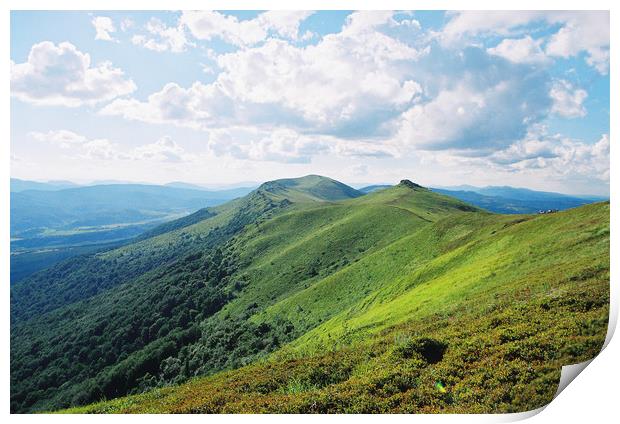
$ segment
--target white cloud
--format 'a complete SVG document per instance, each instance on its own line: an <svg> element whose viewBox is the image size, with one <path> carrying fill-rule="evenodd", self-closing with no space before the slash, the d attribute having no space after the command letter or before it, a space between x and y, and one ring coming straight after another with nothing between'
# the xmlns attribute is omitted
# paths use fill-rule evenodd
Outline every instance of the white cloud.
<svg viewBox="0 0 620 424"><path fill-rule="evenodd" d="M550 97L553 101L551 112L563 117L568 118L584 117L587 113L583 103L588 95L585 90L576 88L569 82L565 80L555 80L549 93Z"/></svg>
<svg viewBox="0 0 620 424"><path fill-rule="evenodd" d="M67 130L62 129L43 132L32 132L28 134L36 140L53 144L63 149L69 150L78 157L97 160L133 160L163 162L184 162L192 159L192 155L189 154L169 136L164 136L152 143L139 146L132 149L123 149L121 145L104 138L90 139L83 135Z"/></svg>
<svg viewBox="0 0 620 424"><path fill-rule="evenodd" d="M427 168L439 167L443 169L450 169L451 174L459 175L471 182L480 178L483 184L493 184L493 179L503 181L504 184L523 185L546 190L553 186L557 190L573 193L595 192L602 194L608 191L610 173L609 138L608 134L603 134L598 141L591 143L569 139L558 134L548 135L545 128L535 124L529 130L526 136L503 149L496 150L487 155L477 156L466 156L457 151L446 151L420 152L420 157Z"/></svg>
<svg viewBox="0 0 620 424"><path fill-rule="evenodd" d="M348 17L340 33L327 34L315 44L302 46L269 36L266 25L258 25L255 38L241 31L241 22L259 24L260 19L242 21L213 11L191 17L203 37L237 37L235 43L244 46L230 53L209 55L220 72L211 84L196 82L187 88L171 82L143 101L136 99L117 99L101 109L101 113L152 123L171 124L203 130L210 134L209 148L212 153L242 159L291 163L308 163L312 157L326 154L349 157L401 157L411 152L449 150L454 157L484 158L497 151L494 164L520 154L519 162L548 160L546 146L530 140L515 146L515 140L522 140L530 127L553 113L565 117L583 116L586 92L557 80L550 89L549 75L538 67L522 64L542 64L550 61L543 48L545 42L522 33L535 22L547 25L552 21L561 28L573 15L550 15L546 12L521 13L517 12L467 15L476 19L461 24L460 37L500 33L512 36L489 49L477 47L456 51L449 49L434 50L434 55L445 55L444 66L438 68L428 47L413 46L387 34L401 33L397 26L420 30L416 20L396 21L392 12L355 12ZM245 129L242 135L230 131L231 126ZM289 38L296 31L282 30ZM212 33L210 24L222 31Z"/></svg>
<svg viewBox="0 0 620 424"><path fill-rule="evenodd" d="M392 11L356 11L347 16L345 24L342 31L345 32L350 36L366 32L371 31L380 26L390 24L390 23L395 24Z"/></svg>
<svg viewBox="0 0 620 424"><path fill-rule="evenodd" d="M245 159L259 161L269 161L291 163L309 163L312 156L329 151L329 145L325 142L311 137L303 136L289 129L278 129L268 133L256 133L250 136L249 142L243 143L233 140L230 133L225 131L214 132L210 137L209 146L210 150L218 156L228 154L238 159Z"/></svg>
<svg viewBox="0 0 620 424"><path fill-rule="evenodd" d="M373 158L401 157L402 153L396 146L389 144L374 143L369 141L349 140L340 140L340 139L335 142L331 143L331 152L339 156L344 157Z"/></svg>
<svg viewBox="0 0 620 424"><path fill-rule="evenodd" d="M337 35L325 37L318 45L298 48L279 40L270 40L259 48L238 51L220 56L217 62L224 72L217 79L225 92L231 93L233 98L253 104L278 104L316 126L331 127L364 116L373 120L372 113L408 104L421 92L421 87L414 81L402 81L402 73L397 62L401 60L415 60L421 55L418 51L379 33L370 33L356 38Z"/></svg>
<svg viewBox="0 0 620 424"><path fill-rule="evenodd" d="M318 34L309 30L307 30L304 34L300 36L300 40L304 41L308 41L314 38L319 36Z"/></svg>
<svg viewBox="0 0 620 424"><path fill-rule="evenodd" d="M111 161L112 160L122 160L129 159L129 157L121 152L118 145L107 139L93 139L95 140L90 140L84 143L82 151L78 156L88 159Z"/></svg>
<svg viewBox="0 0 620 424"><path fill-rule="evenodd" d="M595 68L600 74L604 75L608 74L609 70L610 52L609 48L592 48L588 50L588 56L586 59L586 63L591 66Z"/></svg>
<svg viewBox="0 0 620 424"><path fill-rule="evenodd" d="M381 27L406 27L410 30L419 30L421 27L418 21L414 19L404 19L397 21L394 17L394 11L356 11L347 16L345 24L343 28L343 32L350 36L373 31Z"/></svg>
<svg viewBox="0 0 620 424"><path fill-rule="evenodd" d="M299 37L299 27L302 21L303 21L315 12L309 11L268 11L259 15L258 19L264 28L272 30L282 37L293 40L297 40Z"/></svg>
<svg viewBox="0 0 620 424"><path fill-rule="evenodd" d="M451 19L437 35L441 42L449 46L467 41L471 41L480 36L511 36L531 32L532 27L544 25L561 25L560 29L548 38L545 51L548 56L561 57L565 58L575 56L582 52L587 53L586 62L603 74L608 73L609 63L609 45L610 39L608 11L465 11L453 13Z"/></svg>
<svg viewBox="0 0 620 424"><path fill-rule="evenodd" d="M426 150L452 149L484 152L504 147L524 136L529 126L546 116L548 101L539 95L541 87L544 87L543 81L529 75L505 75L505 79L464 80L454 87L442 90L430 101L414 106L402 114L397 125L397 132L393 140L403 148L414 148Z"/></svg>
<svg viewBox="0 0 620 424"><path fill-rule="evenodd" d="M80 144L86 142L87 138L83 136L67 130L52 130L45 132L30 132L29 135L35 139L39 141L55 144L62 148L69 148L73 145Z"/></svg>
<svg viewBox="0 0 620 424"><path fill-rule="evenodd" d="M607 74L609 66L609 50L610 36L609 15L609 11L579 11L567 15L564 26L556 33L552 35L546 47L547 54L565 58L577 55L584 50L588 55L587 59L588 64L594 67L602 74Z"/></svg>
<svg viewBox="0 0 620 424"><path fill-rule="evenodd" d="M541 125L534 125L528 129L528 132L524 138L516 142L504 149L495 151L486 157L491 163L499 165L511 166L520 162L526 162L531 161L538 162L548 159L557 157L556 147L561 141L560 135L548 136L545 127Z"/></svg>
<svg viewBox="0 0 620 424"><path fill-rule="evenodd" d="M150 36L137 34L132 37L132 43L158 52L167 51L178 53L186 50L186 46L191 44L187 40L183 26L172 27L168 27L160 20L156 18L151 18L145 27Z"/></svg>
<svg viewBox="0 0 620 424"><path fill-rule="evenodd" d="M495 47L487 49L487 52L492 55L496 55L504 58L512 62L517 63L536 64L548 62L548 59L543 51L540 47L542 40L533 40L529 35L519 39L504 39Z"/></svg>
<svg viewBox="0 0 620 424"><path fill-rule="evenodd" d="M387 115L396 115L418 99L423 89L416 81L406 78L406 74L416 60L426 54L428 50L420 51L372 29L361 30L359 24L353 37L347 24L341 33L327 35L316 45L297 47L282 40L270 39L258 47L242 49L215 57L221 72L213 84L196 83L186 89L172 83L150 96L146 102L130 99L117 100L104 108L101 113L150 122L165 122L197 128L217 128L233 123L237 125L276 125L287 124L317 132L335 132L356 127L360 133L375 131Z"/></svg>
<svg viewBox="0 0 620 424"><path fill-rule="evenodd" d="M187 158L184 149L179 146L170 136L165 136L153 143L141 146L134 149L131 155L133 159L140 160L155 160L165 162L182 162Z"/></svg>
<svg viewBox="0 0 620 424"><path fill-rule="evenodd" d="M361 176L365 177L369 174L369 170L367 165L363 164L357 164L348 168L349 172L353 175L358 177Z"/></svg>
<svg viewBox="0 0 620 424"><path fill-rule="evenodd" d="M531 140L524 140L511 147L509 151L496 153L490 158L494 163L507 164L512 171L541 170L551 177L558 178L591 178L608 183L610 175L609 136L605 134L595 143L586 143L557 136ZM503 155L511 160L497 160Z"/></svg>
<svg viewBox="0 0 620 424"><path fill-rule="evenodd" d="M221 126L230 124L234 113L234 105L217 84L206 85L196 81L191 87L186 89L175 83L169 83L164 86L161 91L151 94L145 103L134 99L117 99L100 110L101 115L115 115L122 116L127 119L153 123L168 123L193 128L207 128L217 123Z"/></svg>
<svg viewBox="0 0 620 424"><path fill-rule="evenodd" d="M240 20L233 16L224 14L214 11L185 11L182 16L180 22L189 29L193 36L200 40L210 40L217 37L228 43L238 46L251 46L266 40L270 32L286 38L294 40L298 39L299 24L314 12L304 11L273 11L265 12L252 19Z"/></svg>
<svg viewBox="0 0 620 424"><path fill-rule="evenodd" d="M545 12L541 11L463 11L461 12L451 12L449 21L438 35L440 40L445 44L450 45L461 42L464 39L481 35L500 35L507 36L515 33L519 29L533 22L543 20L546 18Z"/></svg>
<svg viewBox="0 0 620 424"><path fill-rule="evenodd" d="M135 22L130 18L125 18L121 20L120 27L123 32L125 32L131 28L135 25Z"/></svg>
<svg viewBox="0 0 620 424"><path fill-rule="evenodd" d="M182 24L188 27L193 36L200 40L208 40L218 37L231 44L240 46L255 44L265 39L267 34L256 19L240 21L234 16L226 15L213 11L197 11L187 12L187 11L182 14L181 20Z"/></svg>
<svg viewBox="0 0 620 424"><path fill-rule="evenodd" d="M378 31L385 26L416 24L395 23L392 13L362 13L351 14L340 33L326 35L317 44L301 47L276 39L270 39L258 47L246 48L215 57L221 72L212 84L195 83L187 89L172 82L143 102L133 99L118 99L102 109L101 113L154 123L168 123L204 130L223 129L231 125L262 128L287 127L298 133L366 140L361 142L330 141L330 152L342 156L397 157L413 149L455 149L476 151L480 154L505 147L524 136L529 126L548 115L552 99L539 94L547 89L545 75L488 56L480 49L457 60L468 65L433 77L439 85L428 92L415 79L417 62L430 52L426 49L417 49ZM271 148L277 145L263 137L254 137L254 150L242 149L234 154L257 158L276 157ZM525 42L537 44L534 40L525 38Z"/></svg>
<svg viewBox="0 0 620 424"><path fill-rule="evenodd" d="M94 27L96 31L95 39L97 40L112 41L116 40L109 34L117 31L111 18L102 16L98 16L93 18L91 22Z"/></svg>
<svg viewBox="0 0 620 424"><path fill-rule="evenodd" d="M50 143L55 145L63 149L70 150L70 153L80 158L108 160L115 159L126 159L129 157L119 152L119 146L106 139L90 139L84 135L78 134L72 131L63 129L59 130L52 130L45 132L33 132L29 133L30 136L39 141Z"/></svg>
<svg viewBox="0 0 620 424"><path fill-rule="evenodd" d="M278 162L285 163L310 163L313 157L319 155L326 155L344 157L384 157L393 156L397 153L393 149L362 141L343 140L333 137L301 134L291 129L279 128L268 130L261 130L246 128L234 128L209 131L208 149L216 156L228 155L237 159Z"/></svg>
<svg viewBox="0 0 620 424"><path fill-rule="evenodd" d="M11 95L23 101L39 105L60 105L70 107L76 107L84 105L93 105L104 101L108 101L135 91L136 86L132 80L126 79L122 70L113 67L111 63L104 62L92 67L90 56L77 50L75 46L67 42L63 42L57 45L49 41L45 41L32 46L26 62L18 64L11 62Z"/></svg>

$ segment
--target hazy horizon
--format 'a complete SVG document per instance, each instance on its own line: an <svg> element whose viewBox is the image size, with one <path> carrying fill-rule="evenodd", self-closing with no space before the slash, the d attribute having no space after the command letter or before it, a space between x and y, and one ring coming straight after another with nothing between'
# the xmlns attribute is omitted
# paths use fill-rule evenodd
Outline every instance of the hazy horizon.
<svg viewBox="0 0 620 424"><path fill-rule="evenodd" d="M232 182L228 184L211 184L207 182L172 181L160 182L117 180L88 180L78 181L65 179L43 180L37 180L22 178L11 176L11 179L48 184L70 183L79 187L101 185L126 184L146 185L165 186L173 184L185 184L211 190L223 190L239 188L255 188L265 182L274 180ZM605 194L583 193L570 193L519 186L504 185L500 184L490 185L475 185L465 183L454 185L447 185L429 184L424 186L434 188L458 190L464 190L466 186L478 188L495 187L508 187L518 189L523 189L577 196L610 197L609 193ZM416 179L404 177L396 181L390 182L386 181L380 182L352 182L340 180L333 178L328 175L312 174L304 174L306 175L284 176L276 179L298 178L310 175L318 175L324 177L330 178L348 185L356 189L377 185L396 185L402 180L407 179L417 183Z"/></svg>

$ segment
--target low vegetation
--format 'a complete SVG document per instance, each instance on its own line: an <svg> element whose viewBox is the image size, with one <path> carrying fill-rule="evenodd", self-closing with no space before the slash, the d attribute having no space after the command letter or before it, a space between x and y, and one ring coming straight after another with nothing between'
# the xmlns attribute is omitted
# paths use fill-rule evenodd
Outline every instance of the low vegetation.
<svg viewBox="0 0 620 424"><path fill-rule="evenodd" d="M187 221L134 244L88 258L56 278L60 270L39 273L39 285L25 279L12 296L11 367L11 409L15 412L50 410L69 407L68 412L512 412L535 408L549 402L556 390L561 366L594 357L605 339L609 300L609 202L605 202L547 215L496 215L408 182L362 196L359 192L332 180L313 176L267 183L245 198L211 209L204 219ZM95 261L117 265L118 278L94 283ZM57 300L49 301L44 291L57 290Z"/></svg>

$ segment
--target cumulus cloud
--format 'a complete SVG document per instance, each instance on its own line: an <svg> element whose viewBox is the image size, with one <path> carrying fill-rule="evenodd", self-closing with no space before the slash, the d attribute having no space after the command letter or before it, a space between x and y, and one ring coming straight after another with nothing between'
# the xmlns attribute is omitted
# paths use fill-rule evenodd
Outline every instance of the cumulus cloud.
<svg viewBox="0 0 620 424"><path fill-rule="evenodd" d="M609 182L610 170L609 145L609 136L605 133L596 143L587 143L557 136L522 140L505 151L494 153L489 159L494 163L507 166L511 169L517 171L536 169L543 170L553 177L572 177L579 176L583 178L593 178L603 182Z"/></svg>
<svg viewBox="0 0 620 424"><path fill-rule="evenodd" d="M332 153L347 156L387 157L400 155L413 149L437 150L446 149L468 150L480 155L495 149L501 149L522 138L531 124L538 122L548 116L552 99L539 94L549 91L547 75L521 63L533 60L524 56L535 47L541 53L539 42L526 37L516 40L516 45L503 44L492 51L468 48L458 54L447 51L435 52L450 62L449 55L455 58L454 64L429 75L435 88L424 87L415 77L425 73L423 59L430 54L429 50L416 48L383 33L378 29L403 24L395 21L392 13L359 12L349 15L340 33L326 35L317 44L299 47L278 39L270 39L261 45L213 57L221 71L212 84L195 83L187 89L171 82L142 102L136 99L118 99L101 110L102 114L123 116L130 119L154 123L167 123L209 131L234 125L261 128L286 127L298 133L340 138L340 142L333 141ZM278 145L264 137L255 137L252 155L248 149L228 153L257 158L275 157L268 147ZM367 139L367 142L343 143L346 139ZM503 61L496 56L510 54L513 60Z"/></svg>
<svg viewBox="0 0 620 424"><path fill-rule="evenodd" d="M226 15L213 11L192 11L190 12L184 12L181 18L181 22L188 28L194 37L200 40L210 40L217 37L231 44L242 46L255 44L265 39L267 35L266 31L262 28L256 19L240 21L235 16Z"/></svg>
<svg viewBox="0 0 620 424"><path fill-rule="evenodd" d="M517 141L506 148L493 152L484 158L495 165L510 166L522 162L527 162L532 161L538 163L541 161L557 157L556 147L562 141L559 135L550 136L546 134L546 127L539 125L534 125L528 129L526 136L522 139Z"/></svg>
<svg viewBox="0 0 620 424"><path fill-rule="evenodd" d="M247 144L223 143L215 137L210 145L214 152L221 154L225 152L239 159L246 159L262 161L272 161L290 163L306 163L310 162L312 156L326 152L330 146L324 142L308 137L302 136L294 131L286 129L279 129L258 139L252 140Z"/></svg>
<svg viewBox="0 0 620 424"><path fill-rule="evenodd" d="M134 45L138 45L148 49L160 52L165 51L169 51L177 53L185 51L187 46L190 45L186 37L184 28L181 26L167 26L160 20L156 18L151 18L144 27L149 35L135 34L131 40Z"/></svg>
<svg viewBox="0 0 620 424"><path fill-rule="evenodd" d="M550 98L554 101L550 112L563 117L568 118L584 117L587 113L583 103L589 94L583 89L575 88L571 83L565 80L556 80L553 84L549 93Z"/></svg>
<svg viewBox="0 0 620 424"><path fill-rule="evenodd" d="M545 12L541 11L462 11L460 12L449 12L450 19L438 35L439 39L444 43L450 45L457 43L469 37L492 35L499 35L506 36L514 34L527 25L533 22L544 20L546 16Z"/></svg>
<svg viewBox="0 0 620 424"><path fill-rule="evenodd" d="M586 142L565 137L558 134L548 135L544 127L534 125L528 131L526 136L503 149L498 149L486 155L467 156L458 151L446 151L420 152L424 162L433 166L450 167L456 172L466 175L492 175L506 180L521 181L529 181L530 185L542 187L553 184L573 193L587 191L603 193L608 189L610 172L609 135L604 133L596 142Z"/></svg>
<svg viewBox="0 0 620 424"><path fill-rule="evenodd" d="M309 11L268 11L259 15L258 20L264 28L275 31L279 36L292 40L296 40L300 37L299 32L299 27L302 21L303 21L315 12ZM303 35L307 38L307 33Z"/></svg>
<svg viewBox="0 0 620 424"><path fill-rule="evenodd" d="M97 40L112 41L116 40L109 34L117 31L111 18L102 16L98 16L93 18L91 22L94 27L96 31L95 39Z"/></svg>
<svg viewBox="0 0 620 424"><path fill-rule="evenodd" d="M80 144L86 142L87 138L83 136L67 130L50 130L46 132L30 132L29 135L35 139L39 141L51 143L57 145L62 148L69 148L73 145Z"/></svg>
<svg viewBox="0 0 620 424"><path fill-rule="evenodd" d="M216 156L222 156L227 155L237 159L289 163L310 163L314 156L324 155L344 157L389 157L397 154L394 148L379 145L363 141L343 140L335 137L310 135L302 134L290 129L280 128L269 130L261 130L245 128L210 130L208 146L209 151Z"/></svg>
<svg viewBox="0 0 620 424"><path fill-rule="evenodd" d="M588 53L587 61L589 65L594 67L602 74L607 74L609 67L609 44L610 40L609 11L580 11L567 15L564 26L556 33L552 35L546 47L547 54L565 58L578 55L582 51Z"/></svg>
<svg viewBox="0 0 620 424"><path fill-rule="evenodd" d="M187 89L173 83L168 84L160 91L151 95L146 102L130 99L119 99L104 108L101 113L150 122L170 123L197 128L223 127L233 122L237 125L288 125L312 132L362 134L374 133L386 119L403 111L420 97L423 88L416 81L407 77L414 62L426 54L429 50L418 50L373 29L373 24L354 24L357 19L351 18L340 33L327 35L316 45L298 47L279 39L270 39L258 47L243 49L213 57L221 71L212 84L195 83ZM356 28L351 33L351 25Z"/></svg>
<svg viewBox="0 0 620 424"><path fill-rule="evenodd" d="M135 22L130 18L125 18L121 20L120 27L123 32L125 32L127 31L135 25Z"/></svg>
<svg viewBox="0 0 620 424"><path fill-rule="evenodd" d="M542 73L491 58L481 57L481 50L470 50L465 54L464 61L477 65L464 68L463 73L452 78L457 82L441 87L438 93L427 101L415 105L403 113L397 121L394 141L404 149L417 149L430 150L453 149L484 153L494 149L500 149L523 137L530 126L546 117L550 106L550 99L539 94L546 91L546 76ZM468 54L477 60L468 59Z"/></svg>
<svg viewBox="0 0 620 424"><path fill-rule="evenodd" d="M608 73L609 63L609 45L610 39L608 11L466 11L452 13L451 19L437 35L440 41L446 45L454 45L477 37L522 35L542 25L560 25L559 29L546 40L545 52L547 56L567 58L585 52L587 56L586 62L603 74ZM526 47L525 42L521 42L521 48Z"/></svg>
<svg viewBox="0 0 620 424"><path fill-rule="evenodd" d="M551 113L564 117L584 116L586 92L562 80L551 82L547 73L536 66L550 62L547 40L523 34L534 23L567 25L575 19L571 13L529 12L453 14L442 36L456 38L503 34L511 37L489 48L471 47L456 50L448 43L431 53L430 48L403 41L387 30L402 26L417 32L421 27L415 19L395 20L393 12L355 12L348 17L339 33L327 34L315 44L301 46L271 36L284 25L275 23L280 16L261 14L256 19L243 21L215 12L183 14L180 23L188 27L193 35L207 39L218 37L244 47L232 52L209 56L220 72L211 84L196 82L187 88L171 82L144 100L128 98L117 99L101 109L101 113L152 123L164 123L204 130L210 133L210 150L217 155L230 155L234 158L292 163L307 163L314 155L331 154L350 157L400 157L408 152L449 150L460 157L482 158L499 151L494 163L509 161L511 153L531 157L516 162L547 160L550 153L532 141L515 145L515 140L522 140L531 126L543 120ZM280 36L291 38L300 36L298 27L281 30ZM230 126L247 128L242 137L230 135ZM441 55L443 67L437 67L435 62Z"/></svg>
<svg viewBox="0 0 620 424"><path fill-rule="evenodd" d="M204 84L197 82L190 87L186 89L175 83L166 84L161 91L151 94L145 103L134 99L117 99L100 110L101 115L122 116L127 119L153 123L168 123L193 128L207 128L217 123L221 126L230 124L236 107L228 96L223 92L218 84Z"/></svg>
<svg viewBox="0 0 620 424"><path fill-rule="evenodd" d="M177 144L170 136L165 136L156 141L156 142L138 147L133 150L131 157L138 160L155 160L165 162L183 162L186 157L184 149Z"/></svg>
<svg viewBox="0 0 620 424"><path fill-rule="evenodd" d="M118 145L107 139L93 139L84 143L79 156L86 159L103 160L120 160L129 159L129 156L121 152Z"/></svg>
<svg viewBox="0 0 620 424"><path fill-rule="evenodd" d="M50 130L46 132L30 132L29 135L39 141L53 144L63 149L70 150L70 153L82 158L91 159L109 160L114 159L128 159L129 157L121 152L118 145L105 138L95 139L90 139L87 137L69 130L62 129L60 130Z"/></svg>
<svg viewBox="0 0 620 424"><path fill-rule="evenodd" d="M152 143L143 145L130 149L123 148L121 144L113 142L105 138L96 138L92 139L69 130L62 129L43 132L30 132L29 135L36 140L53 144L63 149L69 150L78 157L97 160L133 160L163 162L182 162L191 160L193 156L189 154L169 136L164 136Z"/></svg>
<svg viewBox="0 0 620 424"><path fill-rule="evenodd" d="M86 53L81 53L72 43L64 42L57 45L49 41L45 41L32 46L26 62L17 64L11 62L11 95L23 101L38 105L57 105L71 107L76 107L84 105L92 105L131 93L136 90L136 86L131 79L127 79L121 69L113 67L112 63L104 62L92 67L90 56Z"/></svg>
<svg viewBox="0 0 620 424"><path fill-rule="evenodd" d="M211 40L215 38L219 38L228 43L238 46L250 46L266 40L270 33L294 40L298 39L300 23L314 12L304 11L272 11L261 13L255 19L240 20L231 15L227 15L214 11L189 11L183 13L180 23L189 29L194 37L200 40Z"/></svg>
<svg viewBox="0 0 620 424"><path fill-rule="evenodd" d="M389 144L382 144L366 141L338 140L330 144L332 153L344 157L373 158L401 157L401 152L396 146Z"/></svg>
<svg viewBox="0 0 620 424"><path fill-rule="evenodd" d="M393 17L393 12L389 11L356 11L347 16L345 25L343 31L350 35L358 34L366 32L380 26L390 24L397 24Z"/></svg>
<svg viewBox="0 0 620 424"><path fill-rule="evenodd" d="M270 40L259 48L244 50L220 56L217 62L224 72L218 77L218 82L226 92L233 94L233 98L253 104L278 104L315 126L332 127L363 118L376 119L376 113L396 109L408 104L422 91L420 85L412 80L403 80L402 70L398 66L399 61L414 61L421 55L418 51L379 33L373 32L356 38L345 35L326 36L318 45L298 48L279 40Z"/></svg>
<svg viewBox="0 0 620 424"><path fill-rule="evenodd" d="M541 47L542 40L533 40L529 35L519 39L504 39L495 47L486 49L489 54L496 55L515 63L538 64L548 62L548 59Z"/></svg>

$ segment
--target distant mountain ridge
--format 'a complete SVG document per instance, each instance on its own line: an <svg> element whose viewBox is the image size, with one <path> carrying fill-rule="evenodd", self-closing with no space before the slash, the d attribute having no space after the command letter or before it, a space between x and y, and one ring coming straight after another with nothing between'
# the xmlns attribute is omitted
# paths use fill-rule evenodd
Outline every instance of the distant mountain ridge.
<svg viewBox="0 0 620 424"><path fill-rule="evenodd" d="M80 253L119 244L146 232L146 236L156 226L204 208L218 205L247 194L251 188L237 188L222 190L191 189L187 188L141 184L125 184L121 183L66 187L64 183L35 183L11 179L12 190L10 194L11 232L11 283L58 261Z"/></svg>
<svg viewBox="0 0 620 424"><path fill-rule="evenodd" d="M563 210L609 199L602 196L583 195L577 196L551 192L536 191L529 189L506 186L497 186L477 187L469 185L462 185L453 187L431 188L435 192L451 196L493 212L510 214L533 213L546 210ZM372 185L358 189L365 194L391 187L390 185Z"/></svg>
<svg viewBox="0 0 620 424"><path fill-rule="evenodd" d="M460 185L458 186L436 187L439 189L453 191L469 191L478 193L483 195L501 197L522 200L533 200L555 198L566 198L587 199L595 201L607 200L610 196L601 196L584 194L580 195L574 195L562 193L536 190L526 188L509 186L488 186L480 187L468 185Z"/></svg>
<svg viewBox="0 0 620 424"><path fill-rule="evenodd" d="M358 190L363 193L367 194L375 191L391 187L391 185L383 184L379 184L381 185L371 185L359 188Z"/></svg>
<svg viewBox="0 0 620 424"><path fill-rule="evenodd" d="M243 183L215 187L178 181L161 184L131 181L117 180L95 180L88 183L76 183L71 181L51 180L43 182L39 181L27 180L11 177L10 192L19 192L27 190L54 191L70 188L87 187L106 185L136 185L157 186L198 190L213 192L223 192L237 190L247 193L259 185L251 182Z"/></svg>
<svg viewBox="0 0 620 424"><path fill-rule="evenodd" d="M219 204L231 199L230 194L158 186L131 184L114 184L81 187L50 191L29 190L11 193L11 233L37 227L58 228L76 226L86 226L112 224L120 222L136 222L151 219L158 213L183 210L190 211L206 206Z"/></svg>
<svg viewBox="0 0 620 424"><path fill-rule="evenodd" d="M493 212L513 214L518 213L535 213L546 210L564 210L607 199L594 196L583 196L577 197L558 193L537 191L522 188L504 187L494 187L494 186L479 188L478 187L466 186L470 190L453 190L438 188L433 188L434 191L455 197Z"/></svg>
<svg viewBox="0 0 620 424"><path fill-rule="evenodd" d="M33 190L52 191L61 190L69 188L74 188L79 186L79 185L69 181L49 181L44 183L35 181L23 180L15 178L10 178L10 192L19 192L29 190Z"/></svg>

